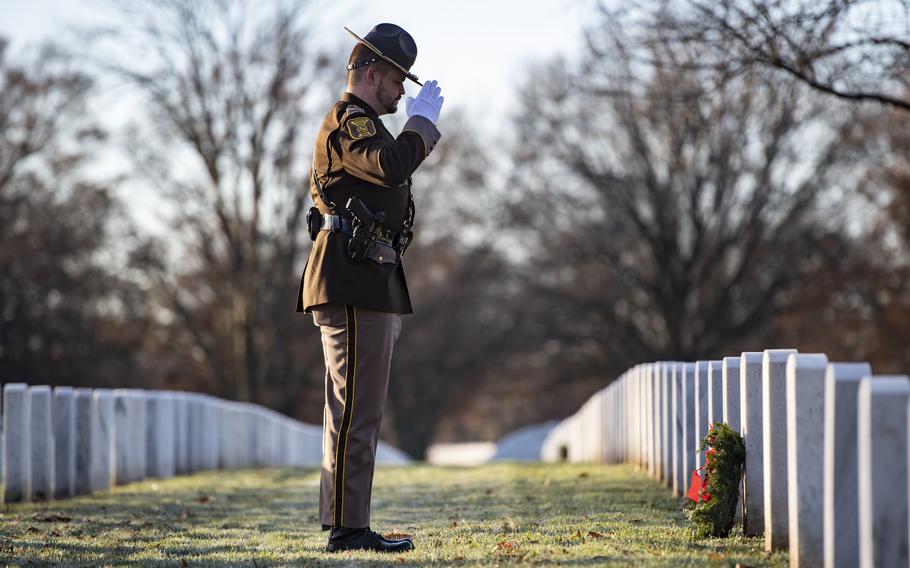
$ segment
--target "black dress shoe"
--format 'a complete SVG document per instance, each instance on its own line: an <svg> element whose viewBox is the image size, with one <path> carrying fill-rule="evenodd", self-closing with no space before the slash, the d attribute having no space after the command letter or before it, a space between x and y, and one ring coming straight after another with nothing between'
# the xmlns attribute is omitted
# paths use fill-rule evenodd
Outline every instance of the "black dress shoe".
<svg viewBox="0 0 910 568"><path fill-rule="evenodd" d="M400 540L388 540L368 528L351 529L347 528L334 528L327 544L326 551L333 552L348 550L370 550L380 552L400 553L412 550L414 546L410 539Z"/></svg>

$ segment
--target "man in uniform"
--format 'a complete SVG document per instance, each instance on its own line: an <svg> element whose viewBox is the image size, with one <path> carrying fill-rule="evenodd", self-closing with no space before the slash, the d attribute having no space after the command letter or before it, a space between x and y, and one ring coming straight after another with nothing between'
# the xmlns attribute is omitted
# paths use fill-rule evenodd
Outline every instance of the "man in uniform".
<svg viewBox="0 0 910 568"><path fill-rule="evenodd" d="M425 83L416 98L406 99L408 119L398 137L391 135L378 116L396 112L406 78L422 85L409 70L417 56L416 44L410 35L397 25L385 23L376 26L363 38L347 30L358 41L349 57L347 90L327 114L316 139L310 188L315 205L308 214L308 227L314 242L301 282L297 311L311 312L321 334L326 368L322 472L320 490L320 520L324 530L330 530L327 551L358 549L398 552L414 549L411 539L389 540L370 529L370 498L379 430L387 389L393 348L401 328L400 315L413 312L400 258L410 241L415 208L411 193L411 176L429 154L441 136L436 127L443 100L435 80Z"/></svg>

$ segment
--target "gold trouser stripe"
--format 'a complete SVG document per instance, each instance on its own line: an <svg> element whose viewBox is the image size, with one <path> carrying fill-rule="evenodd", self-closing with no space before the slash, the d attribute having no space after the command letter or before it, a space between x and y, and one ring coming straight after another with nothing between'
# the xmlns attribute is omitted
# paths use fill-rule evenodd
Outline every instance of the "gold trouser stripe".
<svg viewBox="0 0 910 568"><path fill-rule="evenodd" d="M335 466L334 501L334 526L343 527L343 511L346 449L354 407L354 393L356 382L357 354L357 330L356 309L352 306L345 305L346 321L346 331L345 398L343 415L337 438Z"/></svg>

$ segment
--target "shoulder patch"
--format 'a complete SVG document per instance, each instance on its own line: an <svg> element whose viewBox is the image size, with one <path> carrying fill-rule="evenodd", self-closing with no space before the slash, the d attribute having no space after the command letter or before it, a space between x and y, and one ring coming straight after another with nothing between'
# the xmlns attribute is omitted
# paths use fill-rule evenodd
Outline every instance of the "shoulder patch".
<svg viewBox="0 0 910 568"><path fill-rule="evenodd" d="M375 135L377 131L373 122L368 116L352 118L346 121L345 126L349 135L355 140L357 140Z"/></svg>

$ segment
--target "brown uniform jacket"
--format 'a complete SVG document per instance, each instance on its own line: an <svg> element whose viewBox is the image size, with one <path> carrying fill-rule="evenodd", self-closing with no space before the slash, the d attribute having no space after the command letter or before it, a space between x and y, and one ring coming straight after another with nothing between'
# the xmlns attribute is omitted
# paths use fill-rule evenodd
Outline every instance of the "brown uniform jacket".
<svg viewBox="0 0 910 568"><path fill-rule="evenodd" d="M345 93L327 114L317 135L313 161L319 181L327 198L336 204L336 213L346 217L344 206L351 196L358 196L373 213L385 212L384 227L395 232L399 231L407 216L411 188L410 177L431 151L440 137L440 133L430 120L416 115L407 120L399 137L392 136L369 105L350 93ZM362 261L354 261L347 254L348 235L321 230L313 244L301 281L296 311L309 311L312 307L328 303L343 304L380 311L404 314L413 313L402 264L398 254L389 248ZM329 207L319 196L311 178L310 192L314 202L323 215L329 214Z"/></svg>

